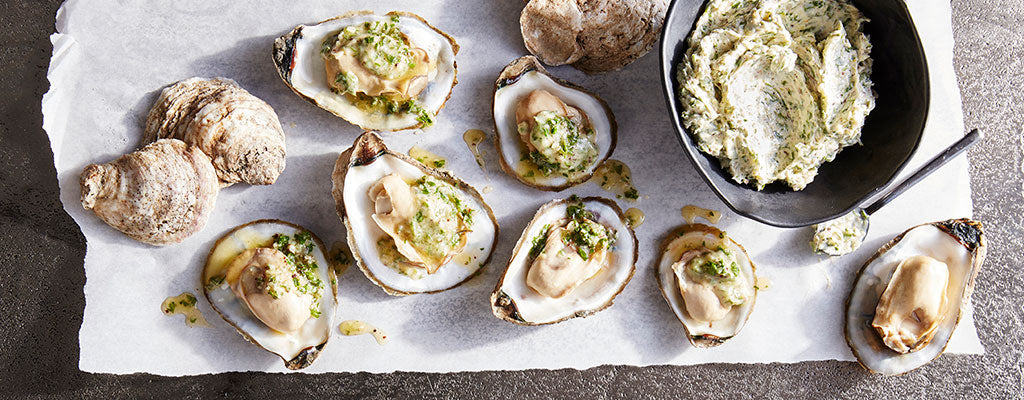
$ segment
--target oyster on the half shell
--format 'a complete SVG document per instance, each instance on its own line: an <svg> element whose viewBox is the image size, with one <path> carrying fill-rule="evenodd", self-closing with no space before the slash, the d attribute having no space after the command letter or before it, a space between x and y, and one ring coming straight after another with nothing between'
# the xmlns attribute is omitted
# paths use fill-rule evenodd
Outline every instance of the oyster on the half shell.
<svg viewBox="0 0 1024 400"><path fill-rule="evenodd" d="M634 274L638 245L634 232L625 221L622 211L613 201L598 197L579 198L573 196L567 199L554 200L541 207L527 226L517 243L507 267L491 296L491 308L496 317L521 325L540 325L556 323L572 318L589 316L612 305L613 300L624 288Z"/></svg>
<svg viewBox="0 0 1024 400"><path fill-rule="evenodd" d="M881 247L861 268L847 301L845 320L845 335L848 344L860 364L870 371L886 375L899 375L920 367L941 355L954 331L973 291L976 276L984 260L986 247L981 223L967 219L955 219L914 226Z"/></svg>
<svg viewBox="0 0 1024 400"><path fill-rule="evenodd" d="M753 309L757 296L755 266L744 249L719 229L701 224L687 224L673 231L663 244L662 253L655 272L663 295L672 310L686 330L688 339L695 347L704 348L715 347L736 336L745 325Z"/></svg>
<svg viewBox="0 0 1024 400"><path fill-rule="evenodd" d="M370 280L392 295L440 292L455 287L478 274L489 260L497 241L498 225L491 209L476 190L447 171L430 168L406 155L388 149L379 136L372 132L367 132L356 139L354 145L339 156L332 177L336 210L347 229L349 246L359 267Z"/></svg>
<svg viewBox="0 0 1024 400"><path fill-rule="evenodd" d="M615 148L617 139L617 127L613 113L607 103L595 94L583 88L552 76L534 56L524 56L513 61L503 69L495 84L492 107L496 136L495 144L503 170L523 183L542 190L560 191L588 180L603 161L609 158Z"/></svg>
<svg viewBox="0 0 1024 400"><path fill-rule="evenodd" d="M415 14L395 11L379 16L371 11L354 11L311 25L300 25L274 41L273 60L281 78L299 96L361 128L383 131L395 131L429 126L450 96L452 89L457 82L455 56L459 48L454 39Z"/></svg>
<svg viewBox="0 0 1024 400"><path fill-rule="evenodd" d="M280 357L288 369L302 369L313 363L330 338L337 301L337 283L334 269L327 259L323 242L312 232L298 225L278 220L257 220L234 228L216 241L209 254L201 278L204 293L213 308L248 341Z"/></svg>

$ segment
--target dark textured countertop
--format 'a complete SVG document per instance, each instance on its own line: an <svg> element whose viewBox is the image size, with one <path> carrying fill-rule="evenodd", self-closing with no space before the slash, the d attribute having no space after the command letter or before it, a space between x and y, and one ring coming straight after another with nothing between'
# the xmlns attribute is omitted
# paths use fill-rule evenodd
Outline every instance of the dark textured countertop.
<svg viewBox="0 0 1024 400"><path fill-rule="evenodd" d="M1019 0L969 0L953 2L955 66L963 99L966 126L980 128L988 135L984 142L969 151L975 217L984 222L989 241L988 257L973 296L977 329L987 352L982 356L946 355L907 376L887 378L869 374L855 363L831 361L793 364L632 367L605 366L586 370L542 370L445 374L405 373L386 374L344 373L322 375L239 373L173 378L139 374L123 376L83 373L78 370L78 331L82 320L85 240L75 223L62 209L48 140L42 129L40 101L48 86L46 73L51 50L49 39L59 1L11 0L0 4L0 35L4 43L0 65L0 132L0 297L5 307L0 323L0 364L3 368L0 397L153 397L157 398L266 397L285 394L343 396L366 398L424 397L537 398L671 398L706 393L708 397L749 398L779 397L912 398L1024 398L1024 273L1020 273L1024 251L1024 156L1024 4Z"/></svg>

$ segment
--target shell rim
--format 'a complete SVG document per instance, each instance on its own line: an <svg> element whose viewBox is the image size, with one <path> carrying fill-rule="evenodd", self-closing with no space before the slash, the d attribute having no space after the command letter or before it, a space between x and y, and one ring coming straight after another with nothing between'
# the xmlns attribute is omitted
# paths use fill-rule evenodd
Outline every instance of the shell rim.
<svg viewBox="0 0 1024 400"><path fill-rule="evenodd" d="M287 33L274 40L271 57L279 76L290 90L304 100L364 130L373 130L391 132L414 129L423 128L424 123L419 121L410 126L391 129L380 129L376 127L364 126L350 120L329 109L325 108L314 99L302 93L291 84L291 73L295 66L295 59L294 46L296 41L302 38L302 31L304 27L318 25L341 19L367 15L377 15L373 10L354 10L309 25L300 24ZM446 97L434 112L435 119L445 107L452 94L454 88L458 83L458 70L456 57L460 48L452 36L429 23L422 17L414 13L403 11L391 11L382 15L386 16L399 16L413 18L419 21L446 39L452 49L453 55L453 80Z"/></svg>
<svg viewBox="0 0 1024 400"><path fill-rule="evenodd" d="M697 223L693 224L685 224L670 231L662 241L659 251L659 256L655 261L654 269L655 278L665 303L669 305L670 310L683 327L687 334L687 338L694 347L701 348L710 348L718 346L738 335L739 329L734 335L726 337L720 337L712 335L693 335L685 323L669 302L668 294L664 290L665 286L661 279L660 266L661 258L667 251L672 242L686 233L699 231L716 235L725 233L713 226ZM742 251L750 264L755 282L757 278L755 264L743 246L726 234L725 237ZM753 312L753 308L756 304L758 290L756 284L750 306L751 310L743 321L740 330L745 326ZM673 282L672 286L678 290L678 284Z"/></svg>
<svg viewBox="0 0 1024 400"><path fill-rule="evenodd" d="M522 184L544 191L559 192L586 182L593 177L600 165L611 158L617 145L617 123L610 107L603 99L596 94L580 86L551 75L538 59L532 55L526 55L515 59L504 67L495 82L491 98L491 104L492 120L495 131L495 144L501 168L505 173L513 177ZM495 95L499 89L514 84L525 74L531 71L536 71L553 80L557 84L583 93L595 99L604 110L611 127L611 142L605 156L594 162L594 168L588 173L582 174L576 179L567 179L566 183L559 185L546 185L528 181L518 174L509 164L503 154L498 123L495 117L496 102Z"/></svg>
<svg viewBox="0 0 1024 400"><path fill-rule="evenodd" d="M873 370L862 361L860 351L850 342L848 321L846 317L850 312L850 301L866 268L880 256L900 242L908 232L923 226L934 226L951 237L966 248L972 255L971 274L965 281L961 304L956 309L956 319L953 327L954 331L958 326L966 304L970 302L976 280L977 275L980 270L985 258L987 248L982 222L967 218L959 218L914 225L881 246L861 267L855 275L856 279L845 302L844 324L843 328L845 341L860 366L869 372L887 376L902 376L931 363L942 355L948 345L949 340L942 344L942 348L933 358L918 366L896 374L887 374ZM951 232L964 224L977 232L976 243L965 243L968 239ZM921 347L922 351L928 345Z"/></svg>
<svg viewBox="0 0 1024 400"><path fill-rule="evenodd" d="M321 250L325 249L323 242L314 232L298 224L278 219L269 218L255 220L233 227L222 235L216 240L208 253L204 263L204 267L200 275L200 286L207 301L215 312L250 343L282 359L287 369L292 370L304 369L314 362L330 340L333 329L329 326L327 337L322 343L302 349L293 359L286 359L282 356L264 347L250 335L242 330L223 314L210 298L204 281L205 271L205 265L209 262L210 258L222 242L237 231L250 226L265 223L274 223L286 225L309 233ZM337 308L337 278L333 264L328 268L328 274L331 279L331 293L335 301L335 308Z"/></svg>
<svg viewBox="0 0 1024 400"><path fill-rule="evenodd" d="M359 136L351 147L342 152L336 161L332 176L332 196L335 201L335 210L346 229L346 241L359 268L370 281L392 296L405 296L419 294L434 294L453 289L481 274L491 259L498 241L500 228L493 211L476 189L447 171L429 167L404 154L396 152L387 147L378 134L368 130ZM356 244L351 223L346 214L343 198L344 186L344 178L351 166L367 165L384 155L393 156L418 168L426 174L439 178L476 198L483 207L495 229L490 250L478 269L464 279L447 288L420 292L399 290L386 285L378 279L365 264ZM340 183L334 177L340 177ZM362 154L355 154L357 149Z"/></svg>
<svg viewBox="0 0 1024 400"><path fill-rule="evenodd" d="M523 326L537 326L554 324L578 317L587 317L609 308L613 304L614 300L625 288L635 274L638 257L639 245L633 228L626 224L624 215L620 207L612 200L597 196L589 196L578 199L584 203L590 201L597 202L609 207L615 212L633 240L633 248L632 261L630 265L630 272L620 285L617 291L613 293L605 304L597 308L577 311L571 315L553 321L538 323L514 318L520 314L515 302L508 297L502 289L506 277L514 257L510 257L505 269L490 296L490 304L492 313L497 318ZM512 252L513 256L519 252L528 239L526 235L529 229L538 218L551 208L569 202L571 198L564 198L550 201L541 206L524 229ZM507 305L500 305L499 301L503 298L509 299Z"/></svg>

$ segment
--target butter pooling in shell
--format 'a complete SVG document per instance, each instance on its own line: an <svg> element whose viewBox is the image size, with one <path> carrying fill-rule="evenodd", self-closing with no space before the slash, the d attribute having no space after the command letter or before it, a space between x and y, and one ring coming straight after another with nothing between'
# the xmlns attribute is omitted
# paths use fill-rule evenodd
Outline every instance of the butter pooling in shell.
<svg viewBox="0 0 1024 400"><path fill-rule="evenodd" d="M202 283L204 294L214 310L249 342L280 357L287 369L302 369L314 362L329 340L337 307L337 286L335 269L326 256L324 244L316 235L301 226L280 220L257 220L232 229L214 243L202 272Z"/></svg>
<svg viewBox="0 0 1024 400"><path fill-rule="evenodd" d="M527 274L527 286L546 297L553 298L561 298L607 266L609 247L614 244L615 234L613 229L594 221L593 215L585 210L581 204L568 206L568 217L557 222L548 230L547 237L543 239L543 247L536 256ZM530 251L535 252L540 241Z"/></svg>
<svg viewBox="0 0 1024 400"><path fill-rule="evenodd" d="M584 182L591 178L600 165L611 156L616 146L617 138L617 127L614 116L608 104L595 94L579 86L551 75L534 56L523 56L512 61L503 69L496 81L492 107L496 137L495 143L503 171L525 184L541 190L560 191Z"/></svg>
<svg viewBox="0 0 1024 400"><path fill-rule="evenodd" d="M740 333L753 310L757 295L756 286L756 269L746 250L720 229L701 224L687 224L671 232L663 243L655 274L663 295L670 307L685 329L689 341L697 348L717 347Z"/></svg>
<svg viewBox="0 0 1024 400"><path fill-rule="evenodd" d="M367 278L391 295L408 295L422 293L436 293L453 288L479 274L488 261L497 241L498 226L493 212L476 190L447 171L428 167L409 156L389 149L375 132L366 132L355 140L352 146L338 156L332 176L332 191L338 216L346 227L349 247L357 264Z"/></svg>
<svg viewBox="0 0 1024 400"><path fill-rule="evenodd" d="M542 206L520 236L506 269L491 295L491 307L495 317L521 325L541 325L557 323L573 318L589 316L611 306L615 298L630 280L634 272L638 246L633 230L627 225L621 210L613 201L598 197L556 199Z"/></svg>
<svg viewBox="0 0 1024 400"><path fill-rule="evenodd" d="M371 187L368 194L374 205L374 212L371 217L378 227L391 237L398 253L405 258L400 262L416 268L425 269L428 274L432 274L463 250L467 242L468 235L472 230L471 223L472 209L458 209L463 200L458 198L453 189L440 181L424 179L415 183L417 190L397 174L393 173L384 176ZM429 191L428 187L435 187L437 191Z"/></svg>
<svg viewBox="0 0 1024 400"><path fill-rule="evenodd" d="M309 309L313 302L312 296L300 293L290 284L292 277L287 265L288 261L284 253L272 248L249 249L236 257L229 266L226 279L233 292L246 303L255 316L270 328L282 332L289 333L296 332L310 317ZM290 290L280 293L271 294L269 281L279 282Z"/></svg>
<svg viewBox="0 0 1024 400"><path fill-rule="evenodd" d="M281 78L297 95L363 129L393 131L426 127L431 125L449 97L452 89L457 82L455 57L459 48L454 39L415 14L397 11L381 15L368 11L353 11L315 24L298 26L275 41L273 51L274 62Z"/></svg>

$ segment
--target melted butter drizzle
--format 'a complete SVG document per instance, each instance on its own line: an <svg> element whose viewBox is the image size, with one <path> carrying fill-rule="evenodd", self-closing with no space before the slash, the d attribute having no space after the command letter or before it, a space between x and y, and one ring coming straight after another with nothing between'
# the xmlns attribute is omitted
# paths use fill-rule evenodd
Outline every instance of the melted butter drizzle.
<svg viewBox="0 0 1024 400"><path fill-rule="evenodd" d="M636 228L643 224L645 220L645 215L642 210L635 208L630 208L625 211L625 217L627 224L630 228Z"/></svg>
<svg viewBox="0 0 1024 400"><path fill-rule="evenodd" d="M423 148L415 145L408 150L409 156L421 163L431 168L444 168L448 165L446 159Z"/></svg>
<svg viewBox="0 0 1024 400"><path fill-rule="evenodd" d="M515 170L516 174L524 180L534 183L544 176L543 174L533 161L524 155L518 163Z"/></svg>
<svg viewBox="0 0 1024 400"><path fill-rule="evenodd" d="M385 345L388 340L387 335L377 328L365 322L357 320L347 320L340 323L338 328L342 335L351 336L366 334L372 334L379 345Z"/></svg>
<svg viewBox="0 0 1024 400"><path fill-rule="evenodd" d="M479 167L486 173L485 161L479 149L479 146L485 138L485 132L479 129L470 129L464 132L463 138L470 151L472 152Z"/></svg>
<svg viewBox="0 0 1024 400"><path fill-rule="evenodd" d="M354 259L346 242L340 241L335 241L332 245L329 253L328 254L328 260L335 270L335 275L340 276L351 266L353 259Z"/></svg>
<svg viewBox="0 0 1024 400"><path fill-rule="evenodd" d="M693 224L698 217L706 220L712 224L717 224L722 216L721 212L714 210L702 208L694 205L688 205L683 207L682 206L681 214L688 224Z"/></svg>
<svg viewBox="0 0 1024 400"><path fill-rule="evenodd" d="M636 202L639 198L639 194L632 182L631 171L627 165L621 161L613 159L608 159L597 168L594 175L590 180L601 186L602 189L615 194L617 199L625 199L631 202Z"/></svg>
<svg viewBox="0 0 1024 400"><path fill-rule="evenodd" d="M161 305L161 310L165 315L170 316L177 314L181 314L185 316L185 322L189 328L197 326L208 327L210 326L196 306L197 302L197 298L191 293L186 292L176 296L171 296L166 298Z"/></svg>

